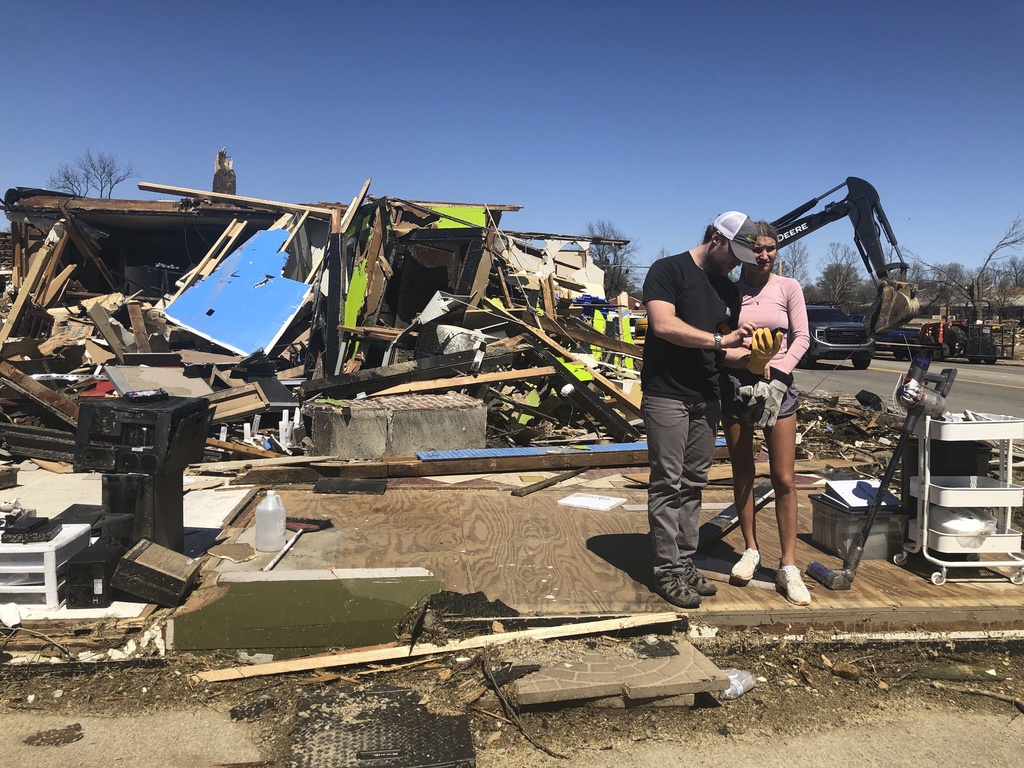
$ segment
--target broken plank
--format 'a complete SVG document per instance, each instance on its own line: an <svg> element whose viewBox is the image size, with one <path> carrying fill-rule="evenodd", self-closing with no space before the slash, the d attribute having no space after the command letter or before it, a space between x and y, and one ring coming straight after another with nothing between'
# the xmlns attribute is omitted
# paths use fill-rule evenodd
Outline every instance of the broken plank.
<svg viewBox="0 0 1024 768"><path fill-rule="evenodd" d="M110 312L103 306L101 301L97 300L90 304L86 310L89 317L93 322L97 330L107 343L119 362L123 362L127 350L122 337L113 324Z"/></svg>
<svg viewBox="0 0 1024 768"><path fill-rule="evenodd" d="M679 617L674 613L639 614L620 618L486 635L450 642L443 646L417 643L414 647L400 646L348 651L341 653L278 661L232 668L213 670L196 674L193 678L205 682L218 682L245 678L360 664L447 653L494 646L522 640L535 641L600 634L635 628L675 622Z"/></svg>
<svg viewBox="0 0 1024 768"><path fill-rule="evenodd" d="M376 391L373 396L380 396L415 393L445 389L459 389L486 383L520 381L547 377L555 374L555 368L551 366L543 366L525 369L508 371L498 371L476 375L441 378L425 381L399 385Z"/></svg>
<svg viewBox="0 0 1024 768"><path fill-rule="evenodd" d="M78 423L79 410L76 403L32 379L6 361L0 361L0 376L6 381L7 385L19 392L62 420L74 426Z"/></svg>
<svg viewBox="0 0 1024 768"><path fill-rule="evenodd" d="M131 328L135 341L136 348L139 353L148 354L153 352L149 340L149 336L142 313L141 305L135 301L127 302L127 309L130 320Z"/></svg>
<svg viewBox="0 0 1024 768"><path fill-rule="evenodd" d="M568 318L561 323L557 323L547 318L541 317L540 321L542 329L551 334L561 335L578 342L642 359L643 349L642 345L633 344L602 334L575 318Z"/></svg>
<svg viewBox="0 0 1024 768"><path fill-rule="evenodd" d="M523 487L517 488L512 491L511 495L515 497L522 497L549 487L576 476L586 471L586 468L578 468L559 474L553 477L542 480Z"/></svg>
<svg viewBox="0 0 1024 768"><path fill-rule="evenodd" d="M214 408L211 424L215 425L251 416L266 410L270 402L258 383L254 382L224 390L205 396Z"/></svg>
<svg viewBox="0 0 1024 768"><path fill-rule="evenodd" d="M207 438L206 445L210 447L246 456L251 456L257 458L277 458L280 454L262 449L246 444L222 441L211 438Z"/></svg>

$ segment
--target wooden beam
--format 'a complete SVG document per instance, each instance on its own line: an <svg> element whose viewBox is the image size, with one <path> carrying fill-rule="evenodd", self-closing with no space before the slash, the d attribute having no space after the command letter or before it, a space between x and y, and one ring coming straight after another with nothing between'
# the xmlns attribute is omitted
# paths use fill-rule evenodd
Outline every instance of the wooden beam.
<svg viewBox="0 0 1024 768"><path fill-rule="evenodd" d="M97 247L92 238L82 231L73 217L67 215L68 232L76 246L97 268L108 284L112 292L118 290L117 282L97 252ZM67 214L66 208L63 208L65 214Z"/></svg>
<svg viewBox="0 0 1024 768"><path fill-rule="evenodd" d="M39 306L43 308L48 308L58 299L64 287L77 267L75 264L71 264L66 267L52 279L41 297L38 301Z"/></svg>
<svg viewBox="0 0 1024 768"><path fill-rule="evenodd" d="M246 222L234 218L228 225L197 265L176 282L178 289L172 297L172 301L177 298L200 279L212 273L224 256L232 252L234 245L246 227Z"/></svg>
<svg viewBox="0 0 1024 768"><path fill-rule="evenodd" d="M379 396L403 394L452 389L460 389L480 384L499 382L507 382L543 378L553 375L556 369L552 366L544 366L526 369L507 371L498 371L480 374L476 376L459 376L398 385L374 392L373 396Z"/></svg>
<svg viewBox="0 0 1024 768"><path fill-rule="evenodd" d="M479 636L450 642L443 646L417 644L413 646L388 646L371 649L360 649L334 654L327 654L239 667L213 670L196 674L194 678L203 682L217 682L316 669L372 663L389 660L455 652L499 645L519 641L537 641L600 634L653 625L672 623L678 620L676 613L663 613L640 614L619 618Z"/></svg>
<svg viewBox="0 0 1024 768"><path fill-rule="evenodd" d="M649 461L647 448L637 449L591 452L580 450L564 453L540 453L533 455L521 455L475 458L467 458L422 461L414 457L399 457L377 462L336 462L330 460L311 464L325 476L338 477L425 477L454 474L479 474L544 470L551 471L579 468L610 467L640 467L648 465Z"/></svg>
<svg viewBox="0 0 1024 768"><path fill-rule="evenodd" d="M333 214L333 209L314 206L294 204L257 198L253 198L175 186L144 182L139 182L138 186L140 190L203 200L244 205L257 205L280 211L285 211L299 213L306 211L318 218L330 219Z"/></svg>

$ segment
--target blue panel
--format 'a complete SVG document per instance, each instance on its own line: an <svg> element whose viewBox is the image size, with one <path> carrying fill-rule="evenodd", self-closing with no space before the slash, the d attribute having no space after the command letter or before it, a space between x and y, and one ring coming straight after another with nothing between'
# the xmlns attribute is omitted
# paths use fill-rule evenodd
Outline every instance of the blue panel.
<svg viewBox="0 0 1024 768"><path fill-rule="evenodd" d="M618 443L598 445L588 445L577 448L566 446L536 447L518 447L483 449L464 449L445 451L424 451L416 454L419 459L424 461L458 459L472 459L584 453L605 453L621 451L632 451L647 450L647 442L637 442L635 443ZM724 438L716 438L716 446L723 447L727 444Z"/></svg>
<svg viewBox="0 0 1024 768"><path fill-rule="evenodd" d="M287 327L297 312L310 288L307 284L282 277L281 273L288 256L286 252L278 252L290 234L284 229L260 231L221 262L214 272L185 291L166 308L166 316L174 322L239 354L250 354L260 349L269 350Z"/></svg>

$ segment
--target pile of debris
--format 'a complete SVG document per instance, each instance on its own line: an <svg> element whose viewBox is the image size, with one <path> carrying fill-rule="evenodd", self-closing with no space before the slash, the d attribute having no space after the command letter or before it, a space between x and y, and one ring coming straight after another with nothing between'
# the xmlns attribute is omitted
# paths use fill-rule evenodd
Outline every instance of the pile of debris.
<svg viewBox="0 0 1024 768"><path fill-rule="evenodd" d="M368 195L369 179L350 204L299 205L142 183L140 189L181 196L173 202L75 198L43 190L11 188L3 200L11 231L9 283L0 313L2 442L11 456L70 464L79 404L95 398L156 393L210 400L216 432L207 442L207 461L316 455L346 460L376 458L418 450L623 442L641 438L638 373L643 349L632 341L629 297L603 300L603 275L590 256L591 246L619 241L499 230L500 215L519 206L416 202ZM464 393L483 406L485 417L453 442L421 445L385 440L368 455L353 436L339 434L329 423L373 405L390 419L396 410L461 407L451 393Z"/></svg>

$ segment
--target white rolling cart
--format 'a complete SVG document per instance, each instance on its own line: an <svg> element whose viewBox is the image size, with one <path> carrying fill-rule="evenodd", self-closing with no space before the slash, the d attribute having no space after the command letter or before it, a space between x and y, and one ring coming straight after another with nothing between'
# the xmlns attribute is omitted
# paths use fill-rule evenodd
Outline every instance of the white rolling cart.
<svg viewBox="0 0 1024 768"><path fill-rule="evenodd" d="M1007 568L1014 569L1008 578L1014 585L1024 584L1024 557L1020 556L1022 533L1012 528L1013 508L1024 505L1024 487L1013 483L1012 461L1014 440L1024 440L1024 420L989 414L970 414L974 419L961 421L938 421L928 417L921 420L915 433L919 439L918 474L910 480L910 491L917 501L916 519L912 515L904 550L895 556L894 561L902 566L910 553L921 553L928 562L938 566L938 570L931 574L931 582L939 586L946 583L949 569L964 568L978 569ZM930 467L932 441L995 441L999 451L999 479L979 476L933 476Z"/></svg>

